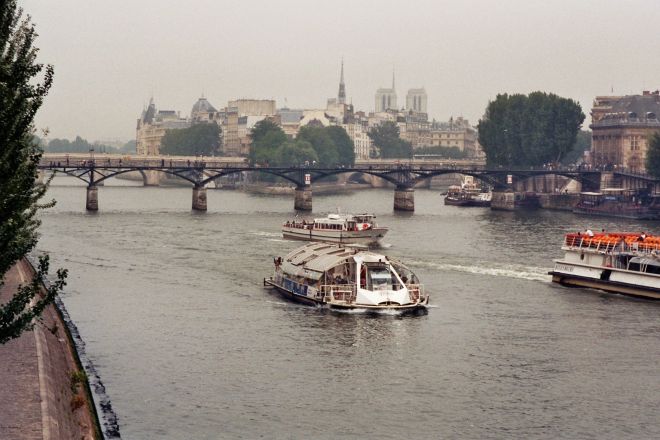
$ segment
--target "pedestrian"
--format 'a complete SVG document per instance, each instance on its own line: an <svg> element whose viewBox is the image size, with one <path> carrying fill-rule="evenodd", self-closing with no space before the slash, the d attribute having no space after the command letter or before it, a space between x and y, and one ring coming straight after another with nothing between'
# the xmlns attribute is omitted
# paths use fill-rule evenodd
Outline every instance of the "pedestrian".
<svg viewBox="0 0 660 440"><path fill-rule="evenodd" d="M594 234L592 230L591 229L587 229L585 232L585 234L589 237L594 237Z"/></svg>

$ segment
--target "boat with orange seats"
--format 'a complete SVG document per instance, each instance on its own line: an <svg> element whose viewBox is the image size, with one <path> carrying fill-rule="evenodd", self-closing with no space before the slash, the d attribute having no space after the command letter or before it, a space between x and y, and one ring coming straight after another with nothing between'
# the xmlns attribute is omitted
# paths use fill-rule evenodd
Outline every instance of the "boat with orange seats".
<svg viewBox="0 0 660 440"><path fill-rule="evenodd" d="M573 233L566 234L562 248L565 253L564 258L555 260L554 269L549 273L552 277L552 281L568 286L585 287L593 288L615 293L650 299L660 299L660 236L626 232L604 233L593 234Z"/></svg>

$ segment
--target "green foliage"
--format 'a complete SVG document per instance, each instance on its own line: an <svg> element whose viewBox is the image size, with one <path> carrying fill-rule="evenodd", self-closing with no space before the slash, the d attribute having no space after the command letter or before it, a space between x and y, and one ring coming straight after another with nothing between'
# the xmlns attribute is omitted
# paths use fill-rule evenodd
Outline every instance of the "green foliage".
<svg viewBox="0 0 660 440"><path fill-rule="evenodd" d="M660 178L660 133L656 132L650 137L646 154L645 162L645 166L648 173L657 178Z"/></svg>
<svg viewBox="0 0 660 440"><path fill-rule="evenodd" d="M584 152L591 150L592 133L588 130L580 130L577 135L575 144L573 148L562 158L561 163L565 165L568 165L581 163L584 156Z"/></svg>
<svg viewBox="0 0 660 440"><path fill-rule="evenodd" d="M310 143L318 156L318 165L322 167L334 167L340 165L340 159L338 149L335 144L326 127L305 126L300 129L298 134L297 139L306 141Z"/></svg>
<svg viewBox="0 0 660 440"><path fill-rule="evenodd" d="M437 155L443 158L456 159L463 159L468 156L467 152L461 151L458 147L454 146L450 147L440 146L432 146L428 147L422 147L414 150L414 156L425 155Z"/></svg>
<svg viewBox="0 0 660 440"><path fill-rule="evenodd" d="M256 123L252 130L250 135L252 144L249 155L250 164L270 165L276 163L277 149L287 141L287 136L279 126L269 119L265 119Z"/></svg>
<svg viewBox="0 0 660 440"><path fill-rule="evenodd" d="M302 127L294 141L288 140L281 128L271 120L262 120L256 124L251 133L252 145L249 156L251 163L274 166L297 166L307 164L315 164L322 167L333 167L341 165L351 166L355 160L353 143L342 127Z"/></svg>
<svg viewBox="0 0 660 440"><path fill-rule="evenodd" d="M369 130L368 135L378 149L380 158L411 158L413 153L411 143L400 139L400 131L398 125L393 121L385 121Z"/></svg>
<svg viewBox="0 0 660 440"><path fill-rule="evenodd" d="M489 165L518 166L536 166L551 162L559 162L572 150L576 143L576 137L585 116L577 102L551 94L540 92L534 92L528 95L516 94L512 95L500 94L487 107L484 118L479 122L479 141L483 148Z"/></svg>
<svg viewBox="0 0 660 440"><path fill-rule="evenodd" d="M274 156L272 165L285 167L286 166L301 166L306 163L309 164L320 161L319 160L317 153L309 142L302 140L296 140L295 142L289 141L279 146L276 151Z"/></svg>
<svg viewBox="0 0 660 440"><path fill-rule="evenodd" d="M185 129L168 130L163 137L161 142L160 153L169 155L198 156L196 155L211 156L219 154L221 135L221 129L215 122L211 123L197 124Z"/></svg>
<svg viewBox="0 0 660 440"><path fill-rule="evenodd" d="M88 379L86 373L82 370L70 371L71 390L73 394L77 393L79 386L83 386L87 383Z"/></svg>
<svg viewBox="0 0 660 440"><path fill-rule="evenodd" d="M352 167L355 162L355 147L353 142L344 128L337 126L329 126L324 129L328 134L332 141L336 149L339 160L339 164L348 167Z"/></svg>
<svg viewBox="0 0 660 440"><path fill-rule="evenodd" d="M37 209L49 205L39 205L38 201L46 192L48 186L36 183L37 167L42 152L34 136L33 120L52 84L53 68L36 62L37 48L32 46L37 34L29 19L22 19L22 10L18 9L15 0L0 2L0 289L5 285L3 280L9 269L34 248L37 242L37 229L40 223L36 217ZM11 300L0 306L0 344L20 335L23 330L30 327L33 318L38 316L63 286L66 275L66 270L58 270L58 279L45 294L32 305L31 301L39 295L40 277L46 276L48 268L48 257L40 259L39 271L29 285L21 287Z"/></svg>

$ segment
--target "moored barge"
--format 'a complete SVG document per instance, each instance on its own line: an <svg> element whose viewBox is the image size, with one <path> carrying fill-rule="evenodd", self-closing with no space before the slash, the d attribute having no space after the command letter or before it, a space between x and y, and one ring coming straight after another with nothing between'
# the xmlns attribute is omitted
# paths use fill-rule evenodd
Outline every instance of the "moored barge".
<svg viewBox="0 0 660 440"><path fill-rule="evenodd" d="M569 286L586 287L648 299L660 299L660 236L647 235L643 233L604 233L589 235L578 233L566 234L562 248L565 253L564 259L555 260L554 270L548 273L552 275L552 281Z"/></svg>

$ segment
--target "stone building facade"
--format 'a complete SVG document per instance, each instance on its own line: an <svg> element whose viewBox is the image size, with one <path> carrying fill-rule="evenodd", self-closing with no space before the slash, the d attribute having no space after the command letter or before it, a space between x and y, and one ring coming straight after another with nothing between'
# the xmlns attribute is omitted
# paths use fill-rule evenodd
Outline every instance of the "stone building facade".
<svg viewBox="0 0 660 440"><path fill-rule="evenodd" d="M159 155L160 151L161 141L167 130L187 128L191 126L191 121L185 118L181 118L178 112L170 110L157 110L152 97L148 106L143 112L137 121L136 134L136 153L139 155Z"/></svg>
<svg viewBox="0 0 660 440"><path fill-rule="evenodd" d="M447 122L432 122L430 128L430 135L429 146L448 147L456 147L461 151L465 152L470 157L479 157L481 149L478 143L478 133L476 129L470 125L469 121L462 117L452 118Z"/></svg>
<svg viewBox="0 0 660 440"><path fill-rule="evenodd" d="M590 154L590 160L595 167L614 167L628 169L635 172L644 172L646 155L649 137L653 134L660 131L660 92L654 92L644 91L642 95L612 96L603 96L595 98L591 113L592 119L592 146Z"/></svg>

